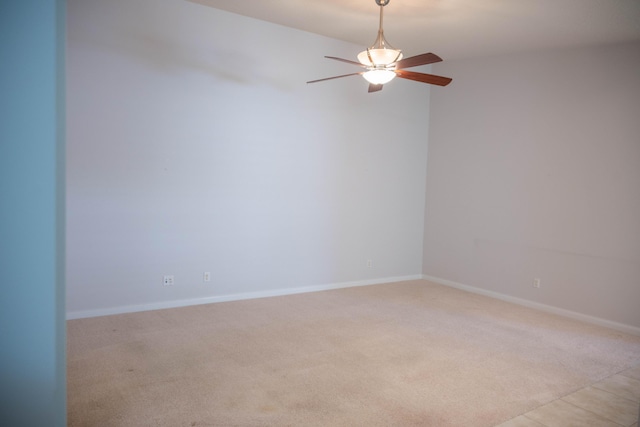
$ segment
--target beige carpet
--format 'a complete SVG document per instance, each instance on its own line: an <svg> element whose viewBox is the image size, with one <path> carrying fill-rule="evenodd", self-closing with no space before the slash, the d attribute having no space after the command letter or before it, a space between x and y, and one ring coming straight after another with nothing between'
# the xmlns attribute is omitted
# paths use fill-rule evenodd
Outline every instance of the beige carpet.
<svg viewBox="0 0 640 427"><path fill-rule="evenodd" d="M70 426L484 426L495 425L636 364L640 362L640 338L424 281L413 281L312 293L68 321L68 421Z"/></svg>

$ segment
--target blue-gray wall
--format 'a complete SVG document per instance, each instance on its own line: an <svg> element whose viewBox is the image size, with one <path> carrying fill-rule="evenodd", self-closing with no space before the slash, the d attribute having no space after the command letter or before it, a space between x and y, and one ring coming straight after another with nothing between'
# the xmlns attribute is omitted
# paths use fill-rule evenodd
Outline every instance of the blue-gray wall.
<svg viewBox="0 0 640 427"><path fill-rule="evenodd" d="M0 319L0 424L7 426L66 426L64 288L64 160L63 145L64 122L64 56L65 2L61 0L26 0L17 2L0 1L0 137L0 270L1 274Z"/></svg>

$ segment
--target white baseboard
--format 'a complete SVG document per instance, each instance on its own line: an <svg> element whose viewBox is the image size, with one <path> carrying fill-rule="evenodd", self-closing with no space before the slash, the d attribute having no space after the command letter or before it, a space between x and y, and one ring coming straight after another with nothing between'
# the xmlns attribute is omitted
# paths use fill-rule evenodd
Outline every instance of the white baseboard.
<svg viewBox="0 0 640 427"><path fill-rule="evenodd" d="M431 282L490 297L531 308L589 323L610 328L618 331L640 336L640 328L633 326L612 321L568 310L508 295L448 280L422 274L422 278Z"/></svg>
<svg viewBox="0 0 640 427"><path fill-rule="evenodd" d="M146 304L122 306L88 310L67 312L66 319L68 320L136 312L182 307L188 306L241 300L288 295L336 289L380 284L422 279L423 275L413 275L409 276L391 277L376 279L311 286L260 291L206 297L184 300L176 300L159 302Z"/></svg>

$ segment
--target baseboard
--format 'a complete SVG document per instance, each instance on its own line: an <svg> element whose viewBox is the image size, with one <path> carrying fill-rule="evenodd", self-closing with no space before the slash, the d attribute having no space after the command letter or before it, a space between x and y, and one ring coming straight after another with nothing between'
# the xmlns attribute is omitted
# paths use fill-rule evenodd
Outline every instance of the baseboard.
<svg viewBox="0 0 640 427"><path fill-rule="evenodd" d="M472 286L459 283L445 279L426 275L422 275L422 279L439 284L482 295L531 308L566 317L592 324L607 327L618 331L640 336L640 328L633 326L612 321L544 304L495 292Z"/></svg>
<svg viewBox="0 0 640 427"><path fill-rule="evenodd" d="M322 291L336 289L380 284L422 279L423 275L412 275L410 276L391 277L375 279L302 287L290 288L222 295L183 300L176 300L159 302L146 304L122 306L89 310L67 312L66 319L68 320L145 311L182 307L196 305L252 299L279 296Z"/></svg>

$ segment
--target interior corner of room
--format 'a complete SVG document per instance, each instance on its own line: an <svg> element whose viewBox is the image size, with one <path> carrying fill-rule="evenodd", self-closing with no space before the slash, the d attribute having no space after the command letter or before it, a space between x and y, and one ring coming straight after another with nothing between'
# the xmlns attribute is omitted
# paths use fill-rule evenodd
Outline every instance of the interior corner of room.
<svg viewBox="0 0 640 427"><path fill-rule="evenodd" d="M305 86L307 80L352 67L321 58L325 53L348 57L361 46L212 8L215 2L69 2L67 48L67 310L69 318L290 293L423 277L639 332L640 266L639 125L638 42L547 49L467 58L446 57L448 45L442 41L444 61L426 67L455 80L444 89L396 79L381 93L369 94L361 76ZM387 38L394 41L394 14L403 4L392 2L387 7ZM374 37L377 23L375 17L366 36ZM164 286L165 275L175 278L172 286Z"/></svg>
<svg viewBox="0 0 640 427"><path fill-rule="evenodd" d="M143 400L169 389L133 365L146 355L161 356L151 371L163 373L168 359L142 339L108 341L151 323L144 339L163 334L177 308L197 320L206 308L217 308L216 317L245 306L251 332L243 335L274 351L262 361L288 361L260 332L260 320L270 318L287 333L289 324L268 302L283 302L295 319L306 306L314 315L350 294L360 321L372 320L380 334L365 343L350 335L361 325L337 314L326 335L292 334L311 347L314 365L297 365L298 390L304 390L307 377L317 378L336 397L332 384L343 382L342 396L355 392L345 377L327 371L326 346L343 343L349 348L348 373L366 366L385 378L374 410L394 412L396 381L410 382L427 393L403 400L407 424L425 424L424 395L435 405L464 396L469 373L492 392L507 392L520 380L487 374L501 368L502 354L520 346L513 338L538 314L541 326L525 338L538 351L536 337L552 338L546 352L560 357L552 369L532 352L523 356L539 394L522 394L517 406L496 414L490 401L483 401L487 425L544 404L571 406L573 394L621 391L616 402L637 407L640 279L640 27L638 1L563 0L558 2L504 1L390 2L385 11L385 36L408 57L433 50L444 60L416 65L416 72L448 76L446 87L430 86L401 68L381 67L398 77L382 87L361 77L372 68L356 64L357 57L382 28L381 0L307 2L304 9L287 0L232 2L221 0L31 0L0 5L1 91L0 162L0 262L7 279L0 307L0 421L12 424L67 426L67 327L89 341L87 348L127 356L92 370L90 363L81 366L104 380L146 379ZM419 332L394 328L405 320L369 316L380 301L398 303L405 316L470 314L514 320L497 326L511 345L489 347L473 332L488 325L474 323L444 346L453 353L451 359L432 352L464 386L443 397L427 386L443 377L424 376L424 361L414 357L415 372L401 363L400 344L441 332L424 321ZM275 413L266 384L242 370L263 355L220 352L243 383L223 404L256 403L256 414L267 417ZM466 339L482 348L472 365L454 365L464 350L456 344ZM117 392L110 421L117 425L132 396ZM112 410L86 393L79 412ZM342 411L372 403L348 399L337 402ZM142 425L158 414L137 413L129 425ZM583 364L574 367L568 348L579 350ZM202 335L174 333L177 343ZM622 351L607 353L606 343L619 343ZM233 351L235 334L221 331ZM537 422L540 412L513 421ZM203 403L196 397L181 407L189 409ZM357 301L366 290L377 296L373 300ZM274 380L287 390L286 372ZM446 411L430 425L446 425ZM200 388L193 396L220 397ZM213 382L229 379L212 369ZM205 329L234 322L230 316ZM444 306L430 305L429 292ZM302 411L315 408L312 395ZM266 377L281 374L268 365ZM284 391L293 408L296 395ZM578 341L561 340L572 331Z"/></svg>

